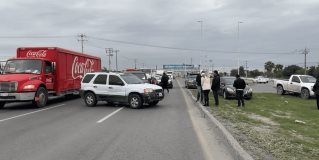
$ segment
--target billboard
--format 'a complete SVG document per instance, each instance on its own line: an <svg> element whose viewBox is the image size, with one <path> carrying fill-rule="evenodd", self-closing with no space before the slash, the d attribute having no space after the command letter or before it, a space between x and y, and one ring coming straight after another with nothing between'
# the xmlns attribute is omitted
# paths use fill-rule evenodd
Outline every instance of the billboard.
<svg viewBox="0 0 319 160"><path fill-rule="evenodd" d="M194 65L188 64L170 64L168 65L163 65L163 69L180 69L178 70L185 69L194 69Z"/></svg>

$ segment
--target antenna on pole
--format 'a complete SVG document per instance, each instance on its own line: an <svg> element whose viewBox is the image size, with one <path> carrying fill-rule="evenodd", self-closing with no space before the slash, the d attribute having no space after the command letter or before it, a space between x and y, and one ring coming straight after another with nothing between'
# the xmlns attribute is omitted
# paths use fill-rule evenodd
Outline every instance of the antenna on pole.
<svg viewBox="0 0 319 160"><path fill-rule="evenodd" d="M309 53L309 49L305 48L303 53L301 54L304 54L305 58L304 56L304 63L305 73L304 73L306 76L307 72L307 54Z"/></svg>
<svg viewBox="0 0 319 160"><path fill-rule="evenodd" d="M106 55L109 56L109 71L111 71L111 56L113 56L112 52L113 54L113 48L105 48L106 52Z"/></svg>
<svg viewBox="0 0 319 160"><path fill-rule="evenodd" d="M81 38L77 40L81 42L81 49L83 55L84 49L84 44L83 46L84 41L88 41L84 38L86 38L86 35L85 34L81 34L77 36Z"/></svg>

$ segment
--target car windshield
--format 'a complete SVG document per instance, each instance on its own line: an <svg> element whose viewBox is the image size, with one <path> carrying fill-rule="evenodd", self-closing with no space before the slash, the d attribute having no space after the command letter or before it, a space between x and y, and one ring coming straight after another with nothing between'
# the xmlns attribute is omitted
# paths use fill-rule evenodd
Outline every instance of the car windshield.
<svg viewBox="0 0 319 160"><path fill-rule="evenodd" d="M130 73L133 74L139 78L145 80L146 79L145 74L146 73L139 73L135 72L137 73Z"/></svg>
<svg viewBox="0 0 319 160"><path fill-rule="evenodd" d="M232 85L236 79L235 77L230 77L228 78L224 78L226 86L227 85Z"/></svg>
<svg viewBox="0 0 319 160"><path fill-rule="evenodd" d="M315 83L316 81L316 79L314 77L310 76L300 76L301 81L304 83Z"/></svg>
<svg viewBox="0 0 319 160"><path fill-rule="evenodd" d="M192 80L196 79L197 75L192 75L188 76L189 81L190 80Z"/></svg>
<svg viewBox="0 0 319 160"><path fill-rule="evenodd" d="M42 61L38 60L9 60L6 64L4 69L3 74L40 74L42 69Z"/></svg>
<svg viewBox="0 0 319 160"><path fill-rule="evenodd" d="M121 76L126 83L129 84L142 84L144 83L140 78L133 74L129 74L125 73L127 74L122 74Z"/></svg>

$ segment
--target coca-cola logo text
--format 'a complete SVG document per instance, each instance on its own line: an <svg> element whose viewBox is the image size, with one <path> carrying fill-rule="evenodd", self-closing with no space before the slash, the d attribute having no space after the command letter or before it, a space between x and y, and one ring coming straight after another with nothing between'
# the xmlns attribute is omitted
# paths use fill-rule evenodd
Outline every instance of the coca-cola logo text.
<svg viewBox="0 0 319 160"><path fill-rule="evenodd" d="M75 57L72 65L72 77L73 79L82 78L82 76L86 73L88 73L94 71L93 67L94 63L94 61L90 59L86 59L86 61L84 62L79 62L78 57Z"/></svg>
<svg viewBox="0 0 319 160"><path fill-rule="evenodd" d="M31 50L27 52L26 56L29 57L43 58L46 57L47 53L47 50L43 50L33 51Z"/></svg>

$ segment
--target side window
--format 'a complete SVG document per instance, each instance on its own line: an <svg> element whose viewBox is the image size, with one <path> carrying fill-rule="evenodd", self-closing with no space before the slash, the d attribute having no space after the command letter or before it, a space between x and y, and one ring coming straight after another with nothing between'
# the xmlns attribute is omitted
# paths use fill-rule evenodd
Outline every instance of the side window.
<svg viewBox="0 0 319 160"><path fill-rule="evenodd" d="M45 74L48 74L53 72L52 63L48 61L46 61L45 64Z"/></svg>
<svg viewBox="0 0 319 160"><path fill-rule="evenodd" d="M124 85L123 81L117 76L113 75L110 75L109 80L109 85L120 85L120 86Z"/></svg>
<svg viewBox="0 0 319 160"><path fill-rule="evenodd" d="M104 85L102 84L106 85L107 77L107 75L98 75L95 79L93 83L94 84L101 84Z"/></svg>
<svg viewBox="0 0 319 160"><path fill-rule="evenodd" d="M89 83L92 79L94 76L94 74L87 74L82 81L82 83Z"/></svg>
<svg viewBox="0 0 319 160"><path fill-rule="evenodd" d="M300 83L300 81L298 77L297 76L293 76L292 78L292 82Z"/></svg>

